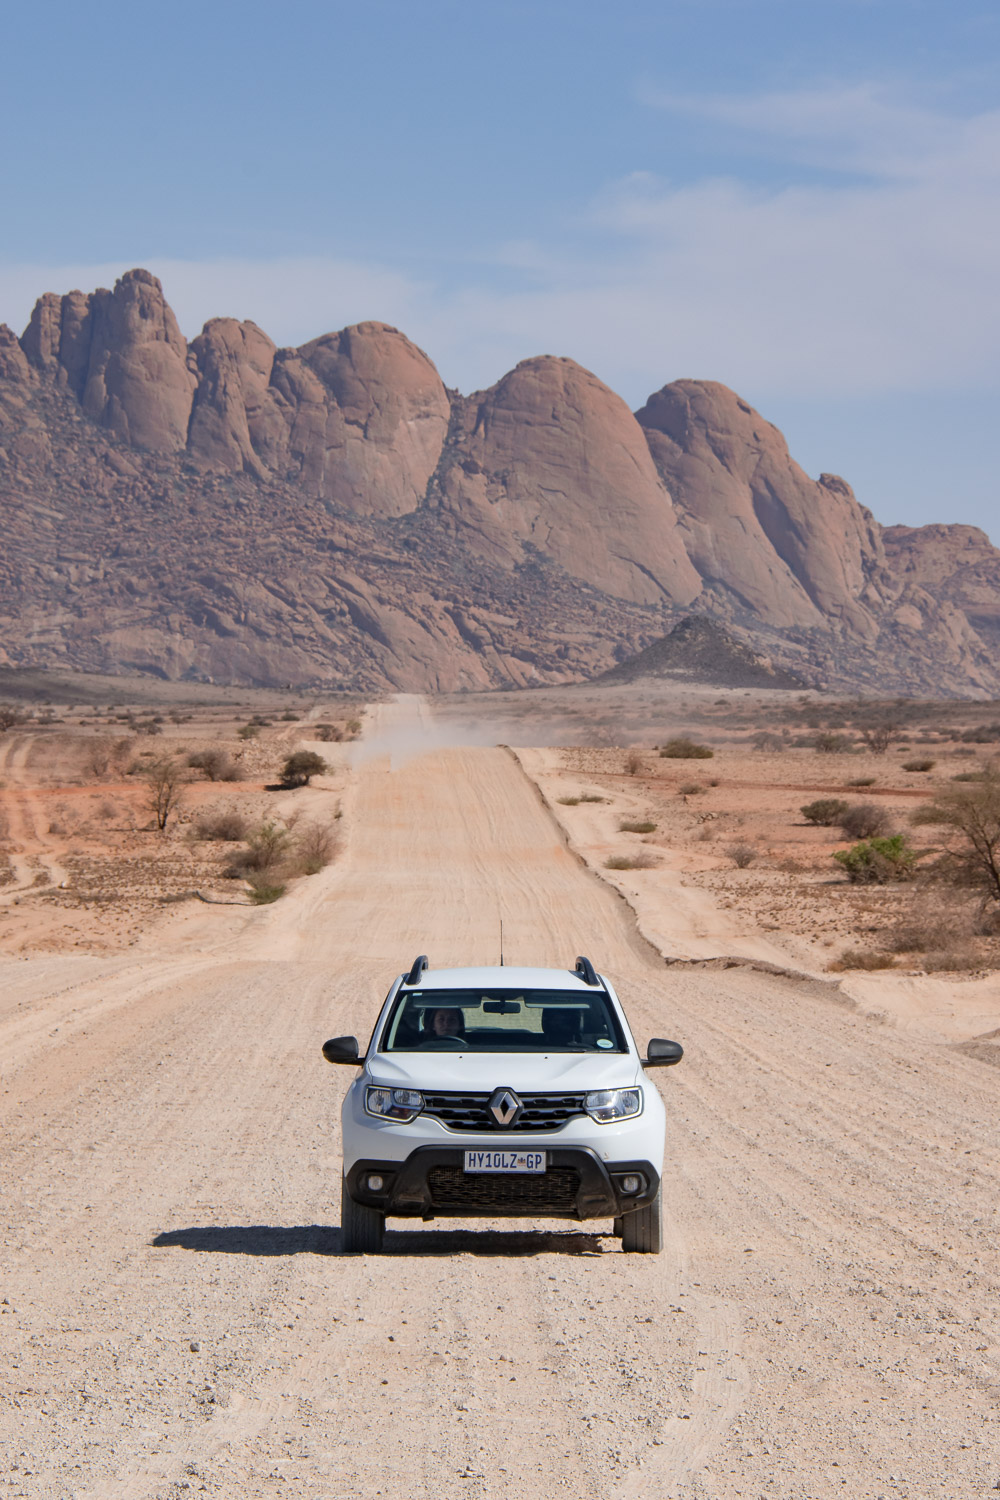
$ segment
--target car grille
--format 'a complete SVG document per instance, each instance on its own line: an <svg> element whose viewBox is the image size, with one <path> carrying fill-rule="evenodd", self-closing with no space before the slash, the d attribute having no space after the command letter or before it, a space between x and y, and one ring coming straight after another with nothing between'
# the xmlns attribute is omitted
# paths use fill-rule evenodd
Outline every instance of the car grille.
<svg viewBox="0 0 1000 1500"><path fill-rule="evenodd" d="M424 1114L439 1118L449 1129L476 1133L504 1129L511 1131L540 1133L557 1130L574 1117L585 1114L583 1094L527 1094L520 1096L524 1107L516 1123L507 1127L498 1127L488 1108L490 1093L425 1092Z"/></svg>
<svg viewBox="0 0 1000 1500"><path fill-rule="evenodd" d="M554 1167L537 1174L467 1174L458 1166L436 1166L429 1170L427 1179L433 1206L439 1208L461 1208L508 1210L515 1209L538 1210L573 1209L580 1182L578 1171L572 1168Z"/></svg>

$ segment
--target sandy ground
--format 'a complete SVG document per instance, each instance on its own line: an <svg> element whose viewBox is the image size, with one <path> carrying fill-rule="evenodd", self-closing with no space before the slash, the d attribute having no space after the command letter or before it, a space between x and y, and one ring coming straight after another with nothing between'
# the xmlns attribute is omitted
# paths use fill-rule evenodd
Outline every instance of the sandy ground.
<svg viewBox="0 0 1000 1500"><path fill-rule="evenodd" d="M1000 1483L997 1071L958 1046L878 1021L854 1008L833 984L736 968L667 967L620 895L577 857L515 757L498 748L420 750L420 706L405 701L380 711L373 756L361 760L345 800L346 846L337 862L270 908L189 907L165 918L128 954L24 957L0 960L3 1154L1 1476L11 1496L167 1500L193 1493L235 1496L638 1497L679 1500L973 1497ZM673 1035L688 1049L681 1067L657 1078L668 1112L666 1251L657 1258L622 1255L604 1225L391 1225L384 1257L340 1256L338 1107L349 1078L321 1061L319 1043L340 1031L366 1038L390 978L419 951L438 964L495 961L501 915L508 961L568 965L583 951L616 979L638 1036Z"/></svg>

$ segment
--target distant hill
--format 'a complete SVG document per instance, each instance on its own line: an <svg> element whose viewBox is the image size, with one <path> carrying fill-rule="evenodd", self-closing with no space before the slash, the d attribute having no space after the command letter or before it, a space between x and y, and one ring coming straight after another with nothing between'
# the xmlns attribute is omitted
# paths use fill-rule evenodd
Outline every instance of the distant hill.
<svg viewBox="0 0 1000 1500"><path fill-rule="evenodd" d="M684 619L668 634L612 669L600 674L596 680L605 683L629 683L648 678L739 688L803 689L803 680L786 670L772 666L769 661L753 652L716 621L706 616L691 616Z"/></svg>
<svg viewBox="0 0 1000 1500"><path fill-rule="evenodd" d="M884 693L1000 695L1000 555L981 532L946 525L885 531L836 474L812 479L792 460L781 433L735 393L710 380L667 383L635 414L596 376L569 359L546 355L524 360L489 389L466 396L446 388L430 358L394 327L371 321L281 349L254 322L215 317L189 343L151 273L134 269L108 290L42 295L22 336L0 326L0 665L151 674L165 679L281 687L454 690L555 683L586 679L662 640L692 610L735 629L750 648L809 685ZM710 670L707 656L678 670Z"/></svg>

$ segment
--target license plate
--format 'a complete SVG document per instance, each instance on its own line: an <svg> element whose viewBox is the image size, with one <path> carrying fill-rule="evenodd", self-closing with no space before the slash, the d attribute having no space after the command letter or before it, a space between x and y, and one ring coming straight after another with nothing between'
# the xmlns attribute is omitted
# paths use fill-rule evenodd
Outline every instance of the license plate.
<svg viewBox="0 0 1000 1500"><path fill-rule="evenodd" d="M542 1151L467 1150L464 1154L464 1172L469 1173L544 1173L546 1169L546 1153Z"/></svg>

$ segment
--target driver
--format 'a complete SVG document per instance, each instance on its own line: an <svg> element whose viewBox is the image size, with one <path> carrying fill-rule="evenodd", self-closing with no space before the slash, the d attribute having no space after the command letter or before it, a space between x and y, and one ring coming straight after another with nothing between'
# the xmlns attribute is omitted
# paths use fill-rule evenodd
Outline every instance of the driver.
<svg viewBox="0 0 1000 1500"><path fill-rule="evenodd" d="M431 1011L424 1021L426 1035L440 1038L466 1035L462 1009L456 1007L442 1007Z"/></svg>

